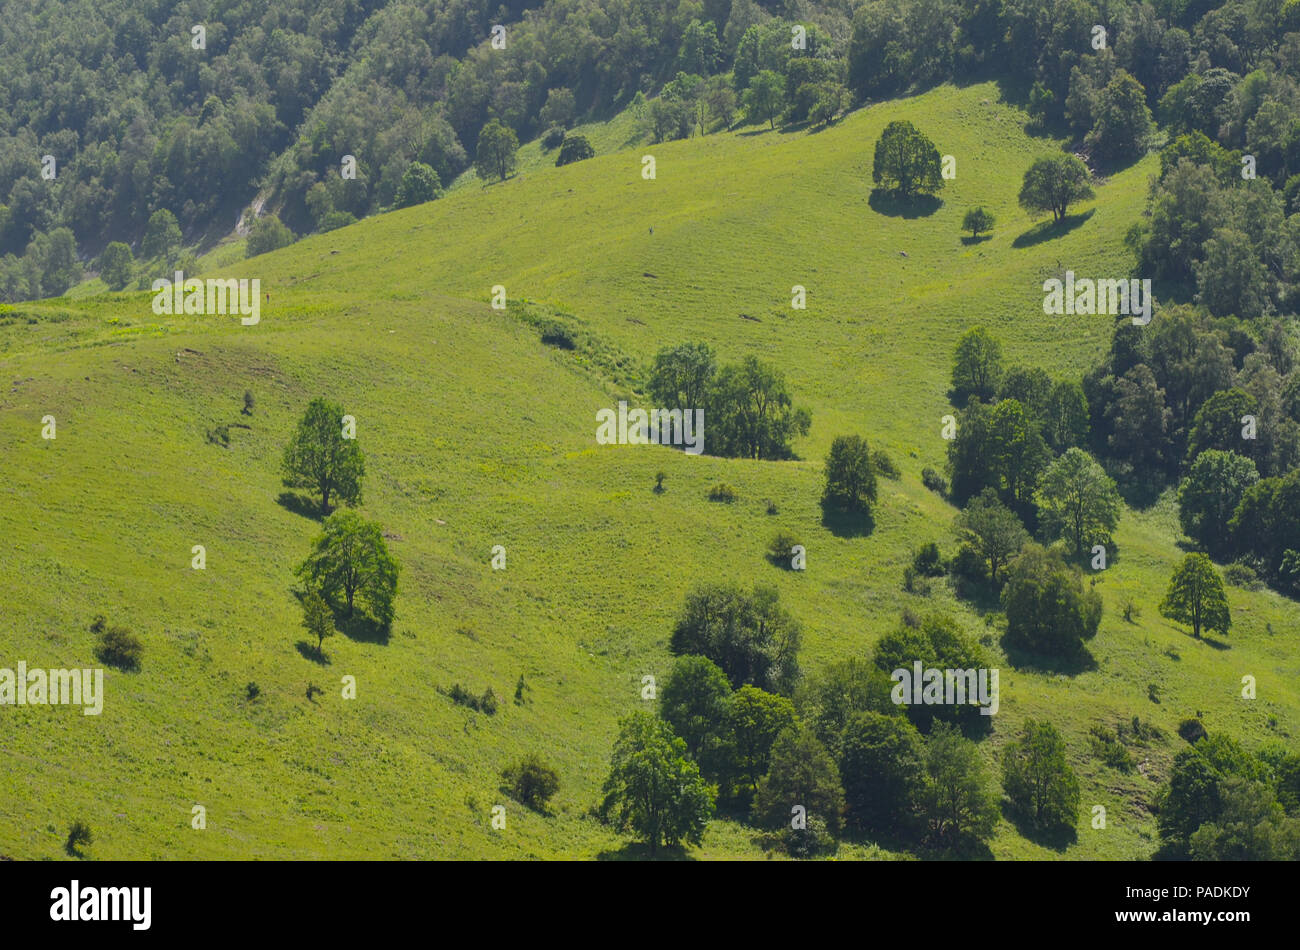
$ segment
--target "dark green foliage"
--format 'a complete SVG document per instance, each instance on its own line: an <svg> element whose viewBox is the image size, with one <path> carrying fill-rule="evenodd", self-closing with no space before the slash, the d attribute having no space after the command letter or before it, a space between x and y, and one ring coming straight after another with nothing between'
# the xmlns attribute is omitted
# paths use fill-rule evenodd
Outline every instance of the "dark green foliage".
<svg viewBox="0 0 1300 950"><path fill-rule="evenodd" d="M142 643L128 628L120 626L110 626L99 631L98 642L95 653L99 660L107 665L126 671L134 671L140 668L144 648Z"/></svg>
<svg viewBox="0 0 1300 950"><path fill-rule="evenodd" d="M444 692L454 703L465 706L475 711L480 711L489 716L495 715L498 709L498 702L494 692L489 686L481 696L477 696L457 682Z"/></svg>
<svg viewBox="0 0 1300 950"><path fill-rule="evenodd" d="M551 150L559 148L562 144L565 138L565 130L559 126L553 126L546 131L542 137L542 144L544 149Z"/></svg>
<svg viewBox="0 0 1300 950"><path fill-rule="evenodd" d="M434 200L442 195L442 186L436 171L428 165L421 162L412 162L404 172L394 199L394 207L403 208Z"/></svg>
<svg viewBox="0 0 1300 950"><path fill-rule="evenodd" d="M1002 605L1007 617L1007 640L1010 645L1038 653L1067 656L1082 648L1082 642L1095 636L1100 621L1102 606L1100 596L1091 589L1085 591L1080 572L1064 561L1058 552L1030 543L1024 547L1012 566L1002 593Z"/></svg>
<svg viewBox="0 0 1300 950"><path fill-rule="evenodd" d="M246 252L248 257L270 252L289 245L295 240L295 236L291 230L283 224L277 215L269 214L258 218L250 228L246 248Z"/></svg>
<svg viewBox="0 0 1300 950"><path fill-rule="evenodd" d="M737 497L736 493L733 487L725 483L720 483L710 488L707 496L710 501L725 503L734 503Z"/></svg>
<svg viewBox="0 0 1300 950"><path fill-rule="evenodd" d="M913 557L912 566L919 574L928 577L943 576L945 570L937 543L933 542L926 542L916 550Z"/></svg>
<svg viewBox="0 0 1300 950"><path fill-rule="evenodd" d="M1090 184L1090 173L1081 160L1069 153L1042 157L1035 160L1026 172L1019 197L1021 207L1030 212L1051 212L1055 222L1060 223L1071 205L1094 196Z"/></svg>
<svg viewBox="0 0 1300 950"><path fill-rule="evenodd" d="M926 615L919 627L904 625L882 637L876 645L872 661L879 670L892 678L895 670L905 670L911 676L916 662L920 661L923 669L956 670L978 670L989 666L983 650L965 634L957 621L942 614ZM973 703L975 697L968 695L966 703L914 704L910 702L910 696L903 694L903 702L894 704L894 711L903 713L921 729L926 730L936 720L967 724L973 724L984 718ZM901 686L892 687L891 703L899 698Z"/></svg>
<svg viewBox="0 0 1300 950"><path fill-rule="evenodd" d="M787 531L780 531L773 538L769 544L767 554L770 561L778 566L788 568L792 567L793 548L801 544L797 536Z"/></svg>
<svg viewBox="0 0 1300 950"><path fill-rule="evenodd" d="M550 798L559 790L559 777L554 769L535 753L528 753L520 761L509 766L502 771L502 780L511 797L532 810L544 814Z"/></svg>
<svg viewBox="0 0 1300 950"><path fill-rule="evenodd" d="M976 326L966 331L959 340L955 352L952 376L953 398L960 406L969 396L984 400L991 399L997 393L1002 380L1001 345L983 326Z"/></svg>
<svg viewBox="0 0 1300 950"><path fill-rule="evenodd" d="M1178 491L1179 514L1182 530L1212 554L1223 555L1230 551L1230 521L1246 491L1259 480L1255 464L1249 459L1230 451L1208 450L1197 455Z"/></svg>
<svg viewBox="0 0 1300 950"><path fill-rule="evenodd" d="M600 814L619 831L629 830L648 845L653 857L662 845L699 844L708 821L713 815L716 789L701 778L697 765L686 755L684 742L673 734L670 726L648 713L636 712L622 720L612 755L610 772L604 784Z"/></svg>
<svg viewBox="0 0 1300 950"><path fill-rule="evenodd" d="M978 237L981 233L989 231L994 227L995 217L983 207L977 207L966 212L962 222L962 229L970 231L973 238Z"/></svg>
<svg viewBox="0 0 1300 950"><path fill-rule="evenodd" d="M286 487L311 489L319 496L321 511L327 514L333 510L332 499L354 505L360 505L364 470L364 459L356 438L345 438L342 407L318 397L310 403L283 455L282 462L283 481Z"/></svg>
<svg viewBox="0 0 1300 950"><path fill-rule="evenodd" d="M518 147L518 139L513 129L494 119L480 129L474 163L476 172L483 181L487 182L493 179L503 180L514 172Z"/></svg>
<svg viewBox="0 0 1300 950"><path fill-rule="evenodd" d="M926 777L924 744L915 727L905 718L873 712L861 712L852 716L846 724L841 742L839 766L844 788L848 823L856 829L867 834L893 834L905 837L917 830Z"/></svg>
<svg viewBox="0 0 1300 950"><path fill-rule="evenodd" d="M698 587L688 595L683 613L673 631L669 648L677 655L691 654L707 657L721 668L733 686L753 685L783 693L791 692L799 675L797 656L801 635L799 624L779 605L777 590L758 586L750 593L737 586L709 583Z"/></svg>
<svg viewBox="0 0 1300 950"><path fill-rule="evenodd" d="M924 195L935 195L945 184L941 174L939 151L929 139L906 120L893 120L885 127L875 146L872 170L872 180L877 187L893 193L904 199L911 199Z"/></svg>
<svg viewBox="0 0 1300 950"><path fill-rule="evenodd" d="M946 479L942 475L932 468L927 466L922 471L922 482L924 487L941 495L945 494L948 488L948 484Z"/></svg>
<svg viewBox="0 0 1300 950"><path fill-rule="evenodd" d="M250 681L246 686L246 698L250 701L254 701L261 695L261 687L255 682Z"/></svg>
<svg viewBox="0 0 1300 950"><path fill-rule="evenodd" d="M134 259L129 246L122 242L115 241L108 244L99 260L100 276L110 290L119 291L125 288L132 278L134 267Z"/></svg>
<svg viewBox="0 0 1300 950"><path fill-rule="evenodd" d="M711 455L757 459L789 459L794 454L788 442L796 435L806 435L812 420L807 410L795 406L783 373L751 356L738 363L719 367L709 345L688 343L662 349L656 356L651 371L648 390L657 408L687 412L703 409L709 427L704 449Z"/></svg>
<svg viewBox="0 0 1300 950"><path fill-rule="evenodd" d="M562 166L594 157L595 153L594 149L583 135L574 134L566 137L561 144L559 154L556 161L556 166Z"/></svg>
<svg viewBox="0 0 1300 950"><path fill-rule="evenodd" d="M341 509L325 520L322 534L315 539L312 552L296 571L297 576L307 581L325 600L351 617L357 604L361 605L372 620L384 629L390 628L394 615L399 566L388 551L381 526L376 522L363 520L356 512Z"/></svg>
<svg viewBox="0 0 1300 950"><path fill-rule="evenodd" d="M1226 634L1231 626L1231 618L1222 581L1209 558L1203 553L1191 553L1186 555L1172 576L1165 596L1159 606L1160 613L1171 619L1192 625L1195 638L1199 639L1203 629Z"/></svg>
<svg viewBox="0 0 1300 950"><path fill-rule="evenodd" d="M954 726L939 721L934 727L926 743L926 762L927 780L922 792L922 808L931 843L944 848L953 848L971 840L980 841L991 837L998 818L997 799L981 756L974 743L964 738Z"/></svg>
<svg viewBox="0 0 1300 950"><path fill-rule="evenodd" d="M1030 537L1017 515L1001 503L993 489L987 487L979 496L971 500L966 509L957 516L955 524L965 549L973 552L987 568L987 577L996 587L1000 582L1000 573ZM962 573L970 580L976 580L978 575L965 568Z"/></svg>
<svg viewBox="0 0 1300 950"><path fill-rule="evenodd" d="M825 481L822 499L824 503L839 506L853 510L869 510L876 498L876 481L874 468L866 440L856 435L836 437L833 441L825 462Z"/></svg>
<svg viewBox="0 0 1300 950"><path fill-rule="evenodd" d="M1026 720L1020 739L1008 743L1002 751L1003 787L1013 806L1040 827L1062 826L1072 829L1078 817L1080 791L1078 779L1066 759L1064 740L1054 726L1045 721L1040 721Z"/></svg>
<svg viewBox="0 0 1300 950"><path fill-rule="evenodd" d="M785 728L771 745L769 769L759 783L752 807L754 821L768 828L812 831L812 819L818 818L829 836L839 834L844 803L844 794L835 762L810 729L796 725ZM823 841L803 842L799 849L805 852L822 850L827 843ZM796 817L804 818L805 829L793 828Z"/></svg>
<svg viewBox="0 0 1300 950"><path fill-rule="evenodd" d="M747 800L758 791L759 781L768 770L773 743L779 734L796 723L794 707L787 697L772 694L753 686L745 685L736 690L729 701L727 724L731 745L729 784L740 799Z"/></svg>
<svg viewBox="0 0 1300 950"><path fill-rule="evenodd" d="M727 763L727 750L730 742L729 707L732 689L725 673L712 661L702 656L689 655L678 657L659 694L659 713L685 744L687 753L700 765L702 774L716 779L724 773Z"/></svg>

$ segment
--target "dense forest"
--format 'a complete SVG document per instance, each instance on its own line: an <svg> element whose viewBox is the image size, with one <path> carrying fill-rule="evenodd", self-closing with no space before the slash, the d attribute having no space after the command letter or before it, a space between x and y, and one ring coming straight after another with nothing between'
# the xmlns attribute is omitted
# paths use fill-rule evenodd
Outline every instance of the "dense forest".
<svg viewBox="0 0 1300 950"><path fill-rule="evenodd" d="M565 128L636 102L652 138L684 137L743 120L802 122L951 79L994 75L1047 132L1070 135L1095 171L1134 159L1152 145L1169 142L1149 221L1131 236L1144 273L1204 301L1212 313L1293 311L1296 307L1300 187L1300 4L1293 0L1093 2L1086 0L872 0L868 2L575 0L495 5L467 0L431 4L353 0L331 3L77 2L42 8L10 8L0 34L0 299L57 296L91 270L121 269L122 249L100 258L111 241L128 245L146 276L186 262L182 247L203 249L231 231L251 203L279 218L269 246L399 204L403 176L415 162L434 170L437 190L471 165L489 122L525 141L550 131L558 145ZM340 174L345 155L355 158L355 179ZM1238 174L1249 155L1253 180Z"/></svg>

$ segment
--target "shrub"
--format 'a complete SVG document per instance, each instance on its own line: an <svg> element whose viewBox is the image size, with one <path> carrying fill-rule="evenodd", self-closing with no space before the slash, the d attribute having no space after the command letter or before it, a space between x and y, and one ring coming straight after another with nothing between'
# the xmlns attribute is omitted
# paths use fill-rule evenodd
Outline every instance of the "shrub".
<svg viewBox="0 0 1300 950"><path fill-rule="evenodd" d="M488 687L482 697L480 698L478 708L487 715L495 715L498 709L498 702L492 689Z"/></svg>
<svg viewBox="0 0 1300 950"><path fill-rule="evenodd" d="M1184 718L1179 725L1178 730L1179 736L1189 743L1194 744L1198 741L1207 737L1208 735L1207 731L1199 718Z"/></svg>
<svg viewBox="0 0 1300 950"><path fill-rule="evenodd" d="M927 577L935 577L943 575L945 571L937 542L927 542L919 547L913 557L912 566L916 572Z"/></svg>
<svg viewBox="0 0 1300 950"><path fill-rule="evenodd" d="M778 515L779 511L778 508L774 501L768 499L766 502L766 514L770 516Z"/></svg>
<svg viewBox="0 0 1300 950"><path fill-rule="evenodd" d="M945 478L934 469L928 466L922 469L922 481L924 486L928 489L942 495L946 493L948 488L948 484Z"/></svg>
<svg viewBox="0 0 1300 950"><path fill-rule="evenodd" d="M787 568L791 566L792 550L795 546L800 544L798 538L788 531L780 531L772 539L768 548L768 557L774 564Z"/></svg>
<svg viewBox="0 0 1300 950"><path fill-rule="evenodd" d="M561 145L556 165L561 166L588 159L594 157L595 153L593 148L584 136L576 134L565 137Z"/></svg>
<svg viewBox="0 0 1300 950"><path fill-rule="evenodd" d="M901 474L889 455L883 450L877 449L870 452L871 465L876 474L891 480L899 480Z"/></svg>
<svg viewBox="0 0 1300 950"><path fill-rule="evenodd" d="M536 812L545 813L548 801L559 788L559 777L555 770L534 753L530 753L517 763L506 768L502 773L502 779L509 794L517 801Z"/></svg>
<svg viewBox="0 0 1300 950"><path fill-rule="evenodd" d="M1225 580L1232 585L1250 590L1259 590L1263 586L1254 567L1244 561L1239 560L1228 565L1224 571Z"/></svg>
<svg viewBox="0 0 1300 950"><path fill-rule="evenodd" d="M81 856L81 848L93 844L93 835L89 825L80 820L74 820L71 825L65 845L65 852L71 856Z"/></svg>
<svg viewBox="0 0 1300 950"><path fill-rule="evenodd" d="M1116 733L1102 725L1093 725L1090 730L1089 742L1092 753L1105 764L1126 773L1133 769L1133 760L1127 748Z"/></svg>
<svg viewBox="0 0 1300 950"><path fill-rule="evenodd" d="M106 617L102 614L97 614L92 621L89 628L90 632L99 635L106 629Z"/></svg>
<svg viewBox="0 0 1300 950"><path fill-rule="evenodd" d="M565 350L576 350L576 343L570 330L556 322L549 322L543 326L541 334L541 342Z"/></svg>
<svg viewBox="0 0 1300 950"><path fill-rule="evenodd" d="M246 696L248 700L252 701L257 699L261 692L260 687L256 682L250 681L246 687Z"/></svg>
<svg viewBox="0 0 1300 950"><path fill-rule="evenodd" d="M524 702L524 697L523 695L526 685L523 674L520 674L519 680L518 680L514 696L514 700L517 705L522 705Z"/></svg>
<svg viewBox="0 0 1300 950"><path fill-rule="evenodd" d="M929 596L932 590L930 582L927 577L916 569L914 565L908 565L904 567L903 578L903 587L904 591L922 596Z"/></svg>
<svg viewBox="0 0 1300 950"><path fill-rule="evenodd" d="M119 626L105 628L100 635L96 656L105 664L124 670L135 670L139 668L143 652L143 645L139 639L133 635L129 629Z"/></svg>
<svg viewBox="0 0 1300 950"><path fill-rule="evenodd" d="M542 145L545 150L552 150L560 147L565 138L565 130L559 126L553 126L546 131L542 138Z"/></svg>
<svg viewBox="0 0 1300 950"><path fill-rule="evenodd" d="M729 485L725 483L720 483L710 488L708 495L709 500L717 502L732 503L736 500L737 496L734 489Z"/></svg>

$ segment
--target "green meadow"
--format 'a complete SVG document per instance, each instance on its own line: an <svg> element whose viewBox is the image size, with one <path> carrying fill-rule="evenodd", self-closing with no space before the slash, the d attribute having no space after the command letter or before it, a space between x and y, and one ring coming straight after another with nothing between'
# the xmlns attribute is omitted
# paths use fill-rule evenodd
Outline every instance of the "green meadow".
<svg viewBox="0 0 1300 950"><path fill-rule="evenodd" d="M62 858L69 822L81 818L94 830L91 858L617 858L638 852L593 817L620 715L643 706L642 677L667 674L669 637L688 589L706 579L773 585L804 629L804 670L869 651L906 608L956 614L1001 666L1001 708L981 749L990 761L1027 718L1049 718L1062 731L1084 788L1076 842L1059 851L1028 841L1005 819L990 846L995 858L1146 859L1157 845L1151 800L1181 745L1176 725L1191 714L1253 747L1300 732L1300 605L1270 592L1228 588L1234 627L1218 647L1158 615L1157 606L1182 551L1173 497L1122 518L1111 565L1094 577L1106 610L1083 672L1016 669L998 648L998 622L957 601L941 583L928 597L902 592L902 572L917 545L935 539L951 555L955 509L921 484L922 467L943 469L951 351L963 330L983 323L1002 341L1006 359L1077 379L1108 347L1111 317L1043 315L1042 282L1053 275L1124 276L1131 267L1122 237L1143 212L1154 155L1102 182L1067 233L1049 236L1015 202L1025 168L1061 143L1025 134L1025 118L991 83L935 90L856 111L824 130L771 131L759 126L659 145L638 144L626 116L593 140L597 157L559 169L539 153L500 185L463 176L443 199L365 220L255 259L220 263L202 276L257 277L268 300L255 327L228 316L155 316L149 292L80 296L0 309L0 598L0 667L97 667L88 625L97 613L133 629L146 646L139 672L106 671L103 715L57 706L0 709L0 852L19 859ZM331 636L319 662L291 590L319 523L280 504L280 454L307 402L323 394L354 415L367 469L361 513L382 523L401 568L396 622L386 643ZM643 369L662 345L706 340L725 362L753 354L782 368L813 423L791 463L695 457L657 446L597 446L596 410L641 400ZM932 214L902 213L871 201L871 149L886 123L906 117L958 163ZM834 436L852 432L890 453L902 478L883 481L870 535L840 538L820 523L823 458ZM562 779L550 818L533 814L500 791L500 770L535 749ZM1088 728L1137 718L1162 730L1125 775L1089 751ZM764 858L754 829L719 817L690 858ZM807 548L807 571L781 571L763 556L777 530L793 531ZM455 683L502 700L494 717L453 704L441 691ZM981 204L998 218L990 240L963 242L961 217ZM533 317L560 320L580 341L572 352L541 344ZM889 857L863 842L841 846L839 858ZM706 499L718 481L737 489L732 505ZM206 548L206 570L191 569L192 546ZM1258 699L1241 698L1244 675L1256 677ZM792 286L806 288L807 309L791 308ZM490 826L495 804L507 807L506 829ZM506 570L490 567L494 545L506 548ZM56 417L57 438L41 438L43 416ZM495 285L506 288L506 310L489 306ZM191 828L193 806L206 808L206 830ZM1091 827L1092 806L1106 807L1106 828ZM342 698L342 677L355 676L356 699ZM245 389L256 397L252 415L240 414ZM207 438L229 424L228 447Z"/></svg>

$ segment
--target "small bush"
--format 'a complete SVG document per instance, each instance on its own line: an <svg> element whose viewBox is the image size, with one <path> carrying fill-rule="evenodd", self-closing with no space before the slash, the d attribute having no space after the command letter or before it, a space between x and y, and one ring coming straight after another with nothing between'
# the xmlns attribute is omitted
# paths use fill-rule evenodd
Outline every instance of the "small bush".
<svg viewBox="0 0 1300 950"><path fill-rule="evenodd" d="M1093 725L1090 730L1089 742L1093 754L1105 764L1126 773L1131 771L1134 765L1132 757L1118 735L1102 725Z"/></svg>
<svg viewBox="0 0 1300 950"><path fill-rule="evenodd" d="M253 394L250 390L246 390L243 397L243 407L240 414L247 415L251 415L253 412L255 401Z"/></svg>
<svg viewBox="0 0 1300 950"><path fill-rule="evenodd" d="M667 476L663 471L658 471L655 476L656 480L655 486L653 490L658 494L662 494L665 490L663 484Z"/></svg>
<svg viewBox="0 0 1300 950"><path fill-rule="evenodd" d="M542 327L541 336L541 343L570 351L576 349L577 345L570 330L556 322L548 322Z"/></svg>
<svg viewBox="0 0 1300 950"><path fill-rule="evenodd" d="M89 627L90 632L97 635L101 634L106 628L106 617L102 614L97 614L92 621Z"/></svg>
<svg viewBox="0 0 1300 950"><path fill-rule="evenodd" d="M823 854L832 854L837 850L838 842L829 832L820 816L807 816L805 829L786 828L777 834L777 843L786 854L796 858L811 858Z"/></svg>
<svg viewBox="0 0 1300 950"><path fill-rule="evenodd" d="M735 502L737 497L735 490L729 485L725 483L719 483L711 488L708 493L708 497L710 501L729 503Z"/></svg>
<svg viewBox="0 0 1300 950"><path fill-rule="evenodd" d="M1224 578L1229 584L1248 590L1260 590L1263 586L1254 567L1248 563L1239 560L1228 565L1224 571Z"/></svg>
<svg viewBox="0 0 1300 950"><path fill-rule="evenodd" d="M871 465L876 474L892 480L899 480L901 474L888 454L883 449L875 449L870 452Z"/></svg>
<svg viewBox="0 0 1300 950"><path fill-rule="evenodd" d="M212 429L207 430L207 439L209 443L219 445L223 447L228 447L230 442L229 431L229 426L224 424Z"/></svg>
<svg viewBox="0 0 1300 950"><path fill-rule="evenodd" d="M498 709L498 701L492 689L489 686L482 696L476 696L458 682L456 682L444 693L456 704L490 715L495 715ZM521 695L518 690L516 695Z"/></svg>
<svg viewBox="0 0 1300 950"><path fill-rule="evenodd" d="M521 674L517 683L514 696L514 700L517 705L522 705L524 701L523 693L526 686L523 674Z"/></svg>
<svg viewBox="0 0 1300 950"><path fill-rule="evenodd" d="M135 670L139 669L143 653L143 644L128 628L117 626L105 628L100 635L96 655L104 664L124 670Z"/></svg>
<svg viewBox="0 0 1300 950"><path fill-rule="evenodd" d="M922 473L922 480L924 487L930 490L942 495L947 492L948 486L946 479L931 467L924 467Z"/></svg>
<svg viewBox="0 0 1300 950"><path fill-rule="evenodd" d="M260 687L256 682L249 682L246 687L246 693L247 699L251 701L257 699L261 692Z"/></svg>
<svg viewBox="0 0 1300 950"><path fill-rule="evenodd" d="M801 543L793 533L785 531L779 531L772 539L768 547L767 556L772 563L787 568L791 568L792 548Z"/></svg>
<svg viewBox="0 0 1300 950"><path fill-rule="evenodd" d="M545 813L548 801L556 792L559 786L559 777L555 770L534 753L529 753L519 762L503 770L502 777L507 792L517 801L536 812Z"/></svg>
<svg viewBox="0 0 1300 950"><path fill-rule="evenodd" d="M93 843L93 835L89 825L80 820L74 820L71 825L65 845L65 852L71 856L81 856L81 848L88 846Z"/></svg>
<svg viewBox="0 0 1300 950"><path fill-rule="evenodd" d="M564 140L565 136L565 130L561 127L555 126L548 129L544 134L542 138L542 145L545 150L552 150L560 147Z"/></svg>
<svg viewBox="0 0 1300 950"><path fill-rule="evenodd" d="M912 566L918 574L928 577L935 577L942 576L945 571L938 545L934 542L927 542L919 547L914 554Z"/></svg>
<svg viewBox="0 0 1300 950"><path fill-rule="evenodd" d="M1161 692L1159 685L1155 683L1149 683L1147 688L1148 690L1148 697L1150 701L1157 704L1161 704L1161 700L1160 696Z"/></svg>
<svg viewBox="0 0 1300 950"><path fill-rule="evenodd" d="M766 502L766 514L770 516L778 515L779 511L778 508L774 501L768 499Z"/></svg>
<svg viewBox="0 0 1300 950"><path fill-rule="evenodd" d="M904 627L911 629L920 629L922 622L919 616L909 608L905 607L901 613L901 622Z"/></svg>
<svg viewBox="0 0 1300 950"><path fill-rule="evenodd" d="M1199 718L1184 718L1179 725L1178 730L1179 736L1189 743L1194 744L1201 739L1206 738L1208 734L1203 724Z"/></svg>
<svg viewBox="0 0 1300 950"><path fill-rule="evenodd" d="M929 596L932 589L930 581L922 574L917 571L914 566L908 565L904 567L903 578L903 587L904 591L922 596Z"/></svg>
<svg viewBox="0 0 1300 950"><path fill-rule="evenodd" d="M1127 598L1123 608L1123 616L1125 620L1130 623L1136 623L1136 619L1141 616L1141 610L1132 598Z"/></svg>
<svg viewBox="0 0 1300 950"><path fill-rule="evenodd" d="M306 698L310 701L314 702L314 695L324 695L324 689L311 683L309 683L306 689Z"/></svg>

